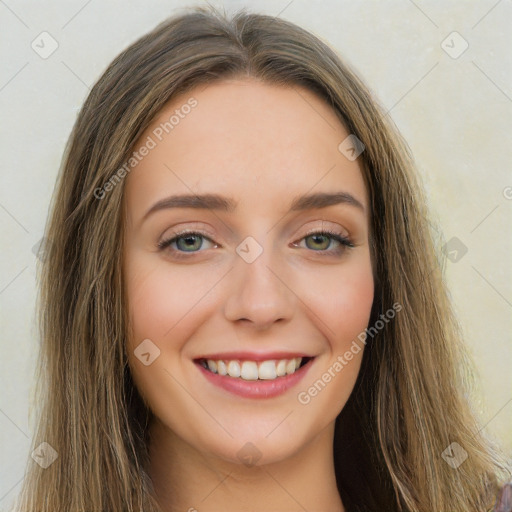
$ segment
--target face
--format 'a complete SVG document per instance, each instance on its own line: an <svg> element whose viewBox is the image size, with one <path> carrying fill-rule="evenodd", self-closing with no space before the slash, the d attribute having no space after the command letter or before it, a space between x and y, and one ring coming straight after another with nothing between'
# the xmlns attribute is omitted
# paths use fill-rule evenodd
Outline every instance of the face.
<svg viewBox="0 0 512 512"><path fill-rule="evenodd" d="M280 461L297 453L333 423L353 390L364 350L352 351L350 360L344 356L368 325L374 290L369 247L369 204L359 161L349 159L337 148L349 135L329 106L306 89L276 86L247 79L225 81L193 89L168 103L134 147L142 158L126 178L124 201L125 223L124 281L131 325L127 349L134 382L158 421L174 440L202 453L238 463L252 450L258 464Z"/></svg>

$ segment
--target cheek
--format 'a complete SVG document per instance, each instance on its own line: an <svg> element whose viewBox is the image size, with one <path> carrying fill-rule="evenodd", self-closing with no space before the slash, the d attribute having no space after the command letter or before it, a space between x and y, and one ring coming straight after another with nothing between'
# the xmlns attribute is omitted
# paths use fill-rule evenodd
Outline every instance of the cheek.
<svg viewBox="0 0 512 512"><path fill-rule="evenodd" d="M338 292L331 290L331 296L335 298L329 304L330 319L334 328L336 344L342 348L353 340L367 327L370 315L374 297L374 285L371 270L362 269L349 275L339 283L337 287Z"/></svg>
<svg viewBox="0 0 512 512"><path fill-rule="evenodd" d="M142 255L133 257L126 265L126 293L128 298L130 319L132 327L132 342L136 344L146 338L158 340L169 339L178 340L183 339L183 329L192 322L196 325L200 321L198 317L208 306L208 292L214 287L216 280L211 274L205 275L193 270L193 266L183 265L180 269L175 268L170 272L169 262L155 262L155 257L147 258Z"/></svg>
<svg viewBox="0 0 512 512"><path fill-rule="evenodd" d="M315 399L316 407L328 407L335 415L343 407L357 379L365 345L360 340L360 336L368 326L374 298L374 280L369 252L365 252L338 266L313 274L302 273L302 290L316 290L309 293L305 302L309 307L304 310L309 311L311 320L322 333L324 338L325 349L315 371L309 377L301 388L307 395L303 401L299 396L299 402L305 404L322 391L321 398ZM308 387L321 380L314 389Z"/></svg>
<svg viewBox="0 0 512 512"><path fill-rule="evenodd" d="M324 271L311 274L303 273L301 289L305 291L309 289L304 301L312 312L311 319L317 327L321 329L330 346L331 351L338 353L345 350L358 335L366 329L369 320L374 297L374 282L369 253L345 264L340 264L338 268L332 267Z"/></svg>
<svg viewBox="0 0 512 512"><path fill-rule="evenodd" d="M154 254L139 252L133 250L125 260L124 273L130 323L127 345L128 358L132 376L137 388L151 409L158 412L158 416L165 416L169 408L169 397L173 397L173 415L166 420L176 428L188 418L186 410L194 405L189 404L189 398L178 383L183 381L183 366L182 350L196 329L211 313L208 294L220 277L213 272L207 274L198 272L193 265L171 266L166 260L157 261ZM146 352L150 353L150 363L146 366L138 356Z"/></svg>
<svg viewBox="0 0 512 512"><path fill-rule="evenodd" d="M214 290L226 269L218 269L200 273L194 265L174 266L171 273L168 261L155 261L154 255L134 252L125 262L126 293L128 298L131 332L129 343L132 350L145 339L153 340L158 344L172 340L172 352L179 351L193 331L204 322L216 307ZM344 264L320 267L315 270L301 268L296 271L294 276L290 275L289 280L296 283L294 292L299 300L297 307L323 335L333 353L342 351L367 327L374 295L374 285L369 253L364 253Z"/></svg>
<svg viewBox="0 0 512 512"><path fill-rule="evenodd" d="M314 312L318 318L315 323L324 333L326 348L325 353L318 359L318 364L298 390L297 399L302 412L315 418L316 429L323 429L329 422L333 421L346 404L358 377L365 345L357 337L367 329L374 297L374 283L369 255L351 265L340 266L337 272L332 272L324 279L317 275L316 281L318 293L310 297Z"/></svg>

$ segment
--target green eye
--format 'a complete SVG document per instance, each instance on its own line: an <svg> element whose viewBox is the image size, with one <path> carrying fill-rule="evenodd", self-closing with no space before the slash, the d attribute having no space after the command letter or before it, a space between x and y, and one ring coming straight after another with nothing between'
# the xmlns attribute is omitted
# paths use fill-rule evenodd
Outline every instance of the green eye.
<svg viewBox="0 0 512 512"><path fill-rule="evenodd" d="M322 234L312 234L314 235L309 235L303 239L308 240L314 240L313 247L312 247L307 244L308 248L315 249L324 250L328 249L328 247L333 238L327 236ZM323 247L319 247L318 245L323 245ZM317 245L316 247L314 246Z"/></svg>
<svg viewBox="0 0 512 512"><path fill-rule="evenodd" d="M171 238L163 240L158 243L158 249L163 250L175 243L176 245L176 249L172 248L171 252L178 253L193 253L197 252L202 248L204 239L212 243L211 239L200 233L196 232L182 232L173 235Z"/></svg>
<svg viewBox="0 0 512 512"><path fill-rule="evenodd" d="M353 243L347 238L341 234L327 230L324 230L312 233L301 239L306 241L306 248L313 250L314 252L318 252L322 254L333 254L338 255L342 253L345 249L354 247ZM333 240L338 243L338 247L334 249L329 249L329 245ZM308 243L308 240L312 240L312 243Z"/></svg>
<svg viewBox="0 0 512 512"><path fill-rule="evenodd" d="M311 233L301 239L305 241L306 248L323 255L341 255L345 249L354 247L351 241L340 233L332 232L328 230L319 231ZM158 243L158 247L161 251L169 247L172 254L177 257L186 257L186 253L194 253L201 252L200 250L203 246L204 241L213 242L208 236L198 232L187 231L173 234L171 238L165 239ZM328 249L333 241L337 242L338 246L333 249ZM171 246L175 243L175 248Z"/></svg>
<svg viewBox="0 0 512 512"><path fill-rule="evenodd" d="M181 250L183 250L187 252L194 251L201 248L202 244L202 237L203 236L199 235L190 234L185 236L176 237L177 247ZM180 245L180 242L184 242Z"/></svg>

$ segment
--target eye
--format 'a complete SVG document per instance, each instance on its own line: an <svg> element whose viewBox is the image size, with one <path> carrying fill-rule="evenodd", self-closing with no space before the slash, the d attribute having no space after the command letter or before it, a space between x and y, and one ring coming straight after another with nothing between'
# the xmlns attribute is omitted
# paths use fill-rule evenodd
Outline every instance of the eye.
<svg viewBox="0 0 512 512"><path fill-rule="evenodd" d="M171 247L171 251L177 257L187 257L182 253L197 253L203 246L203 239L213 243L211 239L202 233L193 231L183 231L178 233L173 234L171 238L165 239L158 243L158 248L161 250ZM176 249L171 246L176 243Z"/></svg>
<svg viewBox="0 0 512 512"><path fill-rule="evenodd" d="M322 255L340 255L348 248L354 247L350 239L340 233L328 230L317 230L309 233L300 240L306 240L306 248L310 249ZM175 258L184 258L188 257L186 253L194 253L201 252L200 249L203 248L203 241L206 240L218 247L211 239L202 233L195 231L183 231L178 233L174 233L171 237L163 240L158 243L159 250L164 250L168 248ZM334 240L339 245L334 249L328 249ZM293 245L298 246L295 242Z"/></svg>
<svg viewBox="0 0 512 512"><path fill-rule="evenodd" d="M329 255L330 254L339 255L344 252L346 248L351 248L355 246L350 239L340 233L328 230L319 230L307 234L302 240L306 240L306 248L315 250L313 252L318 252L323 255L325 254ZM334 240L339 245L334 249L328 249Z"/></svg>

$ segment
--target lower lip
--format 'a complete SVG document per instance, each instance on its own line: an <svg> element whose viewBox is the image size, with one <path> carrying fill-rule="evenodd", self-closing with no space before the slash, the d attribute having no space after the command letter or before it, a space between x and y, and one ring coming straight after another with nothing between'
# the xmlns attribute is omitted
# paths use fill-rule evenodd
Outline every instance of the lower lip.
<svg viewBox="0 0 512 512"><path fill-rule="evenodd" d="M299 383L308 371L313 362L313 358L292 374L277 378L273 380L256 380L250 381L240 378L236 378L228 376L222 376L205 369L200 363L196 363L196 365L208 381L221 388L236 395L247 398L270 398L278 396L284 393Z"/></svg>

